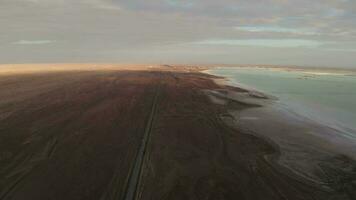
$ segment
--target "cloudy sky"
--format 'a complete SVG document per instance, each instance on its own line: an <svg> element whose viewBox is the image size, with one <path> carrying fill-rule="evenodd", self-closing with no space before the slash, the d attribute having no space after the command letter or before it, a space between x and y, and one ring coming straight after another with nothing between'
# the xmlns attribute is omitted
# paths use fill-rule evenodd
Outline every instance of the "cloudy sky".
<svg viewBox="0 0 356 200"><path fill-rule="evenodd" d="M162 0L0 0L0 63L80 62L155 63L180 63L203 64L209 63L244 64L267 64L340 67L356 67L356 0L350 0Z"/></svg>

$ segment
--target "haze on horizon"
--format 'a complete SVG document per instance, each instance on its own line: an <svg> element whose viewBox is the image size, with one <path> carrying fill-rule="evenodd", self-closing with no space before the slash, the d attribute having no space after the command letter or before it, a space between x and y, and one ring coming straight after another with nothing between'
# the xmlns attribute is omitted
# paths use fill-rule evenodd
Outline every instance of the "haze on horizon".
<svg viewBox="0 0 356 200"><path fill-rule="evenodd" d="M264 64L341 67L356 67L356 0L250 0L152 0L148 1L130 0L0 0L0 63L101 62L151 63L228 64Z"/></svg>

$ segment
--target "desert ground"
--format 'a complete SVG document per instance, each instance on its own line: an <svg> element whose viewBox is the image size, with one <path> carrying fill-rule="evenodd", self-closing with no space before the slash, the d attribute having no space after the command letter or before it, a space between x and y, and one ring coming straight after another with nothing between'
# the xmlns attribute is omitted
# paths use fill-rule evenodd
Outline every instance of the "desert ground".
<svg viewBox="0 0 356 200"><path fill-rule="evenodd" d="M291 118L284 118L263 108L270 101L268 97L239 88L218 84L219 78L200 72L207 67L182 66L91 64L34 64L30 65L0 65L0 200L45 200L54 199L58 200L169 199L197 199L216 200L220 199L269 200L331 200L356 199L356 164L352 155L343 154L338 148L311 135L301 134L307 129L324 130L304 121L290 122ZM265 120L247 120L251 113Z"/></svg>

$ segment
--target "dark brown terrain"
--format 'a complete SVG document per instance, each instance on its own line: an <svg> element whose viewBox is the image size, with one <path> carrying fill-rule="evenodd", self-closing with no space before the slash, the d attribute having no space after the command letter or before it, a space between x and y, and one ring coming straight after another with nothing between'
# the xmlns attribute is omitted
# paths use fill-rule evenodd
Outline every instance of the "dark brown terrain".
<svg viewBox="0 0 356 200"><path fill-rule="evenodd" d="M166 66L158 69L73 71L20 74L12 74L0 76L0 200L43 200L56 199L60 200L159 199L207 199L211 200L226 199L276 200L281 199L298 200L355 199L356 183L354 174L337 175L323 182L317 183L300 176L277 163L280 152L276 144L248 133L226 122L233 120L227 111L231 109L239 110L257 106L231 100L226 104L213 103L206 93L207 90L232 90L243 93L245 90L217 85L210 77L195 70L184 70L170 69ZM341 156L336 159L352 171L356 171L353 161L346 157Z"/></svg>

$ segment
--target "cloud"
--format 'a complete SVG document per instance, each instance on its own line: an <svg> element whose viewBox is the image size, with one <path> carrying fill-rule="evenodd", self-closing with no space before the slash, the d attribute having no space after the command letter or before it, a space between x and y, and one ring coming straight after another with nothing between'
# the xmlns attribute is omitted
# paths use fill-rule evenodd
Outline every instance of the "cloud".
<svg viewBox="0 0 356 200"><path fill-rule="evenodd" d="M108 10L114 10L118 11L122 9L118 6L110 5L98 5L97 8Z"/></svg>
<svg viewBox="0 0 356 200"><path fill-rule="evenodd" d="M254 26L242 26L234 27L238 30L250 32L264 32L287 33L303 35L318 35L321 34L312 29L298 28L294 28L284 27L272 25L273 26L261 25L256 25Z"/></svg>
<svg viewBox="0 0 356 200"><path fill-rule="evenodd" d="M18 40L20 41L13 42L13 44L18 45L42 45L54 43L57 41L51 40Z"/></svg>
<svg viewBox="0 0 356 200"><path fill-rule="evenodd" d="M266 47L286 48L297 47L301 47L314 48L319 47L322 43L318 41L311 40L297 39L255 39L235 40L221 39L219 40L207 40L196 42L193 44L208 45L228 45L245 46Z"/></svg>
<svg viewBox="0 0 356 200"><path fill-rule="evenodd" d="M53 6L63 6L68 8L69 7L78 8L82 7L85 8L86 6L90 6L94 8L110 10L119 10L121 9L118 3L114 3L113 1L107 0L11 0L15 3L12 4L20 4L24 5L29 4L34 4L39 7L43 6L47 6L47 8ZM10 0L4 0L6 3L6 1L10 2Z"/></svg>

